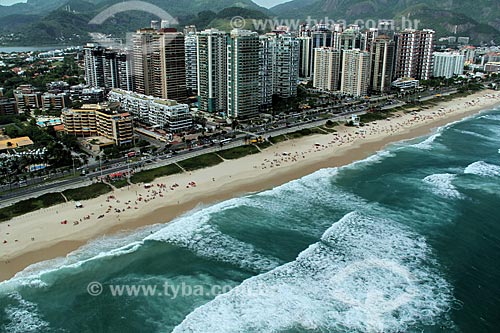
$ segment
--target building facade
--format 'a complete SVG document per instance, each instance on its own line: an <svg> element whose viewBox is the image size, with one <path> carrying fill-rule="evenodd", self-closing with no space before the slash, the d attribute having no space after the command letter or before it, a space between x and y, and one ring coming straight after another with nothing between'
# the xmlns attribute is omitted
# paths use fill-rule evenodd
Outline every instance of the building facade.
<svg viewBox="0 0 500 333"><path fill-rule="evenodd" d="M133 140L133 123L132 118L129 113L121 111L117 105L104 106L95 104L87 104L78 109L65 109L62 113L62 118L65 133L81 137L102 136L113 141L117 145L131 144Z"/></svg>
<svg viewBox="0 0 500 333"><path fill-rule="evenodd" d="M37 109L42 109L42 93L30 85L22 85L14 90L14 96L19 110L25 111Z"/></svg>
<svg viewBox="0 0 500 333"><path fill-rule="evenodd" d="M432 58L435 33L433 30L423 29L425 30L414 30L408 29L396 35L397 47L395 77L395 79L406 77L422 80L426 80L430 78L432 74L432 70L433 56Z"/></svg>
<svg viewBox="0 0 500 333"><path fill-rule="evenodd" d="M161 100L155 99L149 105L149 119L150 123L155 124L170 133L178 133L190 130L193 124L192 117L187 104L179 104L175 101L169 100Z"/></svg>
<svg viewBox="0 0 500 333"><path fill-rule="evenodd" d="M275 49L274 46L274 34L268 34L259 37L260 44L259 55L259 79L260 101L260 111L266 111L272 108L274 90L273 89L273 61Z"/></svg>
<svg viewBox="0 0 500 333"><path fill-rule="evenodd" d="M0 116L17 115L19 112L16 100L11 98L6 98L0 97Z"/></svg>
<svg viewBox="0 0 500 333"><path fill-rule="evenodd" d="M356 49L351 50L344 50L343 53L342 65L341 86L340 90L343 94L356 97L359 97L367 95L370 79L370 53Z"/></svg>
<svg viewBox="0 0 500 333"><path fill-rule="evenodd" d="M457 52L435 52L433 55L433 62L434 60L433 69L433 77L439 77L450 78L456 75L462 75L464 71L465 61L465 56Z"/></svg>
<svg viewBox="0 0 500 333"><path fill-rule="evenodd" d="M227 114L227 56L228 36L225 32L214 29L208 29L197 34L197 66L198 70L197 77L197 87L199 107L200 111L218 114Z"/></svg>
<svg viewBox="0 0 500 333"><path fill-rule="evenodd" d="M153 95L155 90L154 87L154 73L153 56L154 52L159 52L159 37L154 29L149 28L147 29L139 29L132 37L132 57L133 79L134 91L141 94L149 95Z"/></svg>
<svg viewBox="0 0 500 333"><path fill-rule="evenodd" d="M259 51L260 45L258 33L246 30L234 29L231 32L228 44L227 71L228 90L227 97L228 117L242 119L253 117L258 115L260 102L259 85Z"/></svg>
<svg viewBox="0 0 500 333"><path fill-rule="evenodd" d="M340 80L341 58L341 52L331 47L323 47L314 49L315 54L314 58L315 60L313 80L313 87L317 89L328 91L338 91L340 88Z"/></svg>
<svg viewBox="0 0 500 333"><path fill-rule="evenodd" d="M110 101L120 103L121 109L132 114L141 122L149 125L162 128L171 133L177 133L190 130L193 123L188 104L180 104L173 100L160 99L150 96L148 96L116 89L111 91L108 97Z"/></svg>
<svg viewBox="0 0 500 333"><path fill-rule="evenodd" d="M278 34L274 39L273 37L274 48L272 64L273 64L273 94L283 98L297 97L297 90L299 74L299 65L300 47L298 39L290 34Z"/></svg>
<svg viewBox="0 0 500 333"><path fill-rule="evenodd" d="M387 36L380 36L373 39L369 44L371 56L371 66L370 89L372 91L382 93L391 89L394 66L395 48L395 44L393 40Z"/></svg>
<svg viewBox="0 0 500 333"><path fill-rule="evenodd" d="M196 33L190 32L185 35L185 57L186 79L186 87L188 91L192 93L197 91L198 87L197 80L198 80L197 69L197 38Z"/></svg>
<svg viewBox="0 0 500 333"><path fill-rule="evenodd" d="M128 53L124 51L109 49L90 43L83 48L84 61L85 79L88 86L96 88L108 88L106 89L119 88L129 90L133 89L132 76L132 71L130 57Z"/></svg>
<svg viewBox="0 0 500 333"><path fill-rule="evenodd" d="M68 107L70 102L69 95L66 93L60 93L56 94L50 93L46 93L42 95L42 109L45 110L51 110L60 111Z"/></svg>
<svg viewBox="0 0 500 333"><path fill-rule="evenodd" d="M157 31L150 28L138 30L132 37L133 49L133 79L134 91L145 95L149 95L160 98L171 99L181 102L187 101L186 69L185 46L184 35L174 29L167 28Z"/></svg>

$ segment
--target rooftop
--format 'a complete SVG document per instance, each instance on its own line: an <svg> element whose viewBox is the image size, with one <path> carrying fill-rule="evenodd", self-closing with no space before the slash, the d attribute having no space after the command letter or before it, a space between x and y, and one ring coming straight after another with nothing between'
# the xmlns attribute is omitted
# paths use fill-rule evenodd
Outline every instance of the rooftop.
<svg viewBox="0 0 500 333"><path fill-rule="evenodd" d="M26 146L33 145L33 141L28 137L18 137L20 138L15 138L5 139L0 141L0 150L13 149Z"/></svg>

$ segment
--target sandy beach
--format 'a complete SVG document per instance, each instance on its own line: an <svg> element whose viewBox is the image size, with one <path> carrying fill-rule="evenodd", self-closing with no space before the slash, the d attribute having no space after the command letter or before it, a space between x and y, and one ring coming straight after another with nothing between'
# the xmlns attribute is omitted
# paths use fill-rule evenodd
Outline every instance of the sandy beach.
<svg viewBox="0 0 500 333"><path fill-rule="evenodd" d="M74 201L24 215L0 224L0 281L8 279L31 264L45 260L64 256L97 237L135 229L142 226L167 222L198 206L213 203L252 192L265 190L304 176L323 168L342 166L364 158L384 148L388 144L429 134L433 129L464 118L500 104L500 93L493 91L483 91L470 96L456 99L416 113L398 113L389 120L382 120L361 128L340 126L337 133L311 136L276 144L260 153L235 160L226 161L216 166L192 172L156 179L152 188L146 189L143 184L126 187L101 197L82 202L84 208L76 209Z"/></svg>

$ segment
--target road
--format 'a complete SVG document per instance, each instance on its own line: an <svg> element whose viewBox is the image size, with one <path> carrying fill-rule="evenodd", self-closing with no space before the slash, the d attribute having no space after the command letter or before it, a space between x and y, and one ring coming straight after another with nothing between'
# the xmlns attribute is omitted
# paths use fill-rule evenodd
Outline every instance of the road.
<svg viewBox="0 0 500 333"><path fill-rule="evenodd" d="M273 137L289 133L307 128L311 128L323 125L329 119L321 119L319 120L313 120L295 125L290 125L268 131L248 132L239 135L230 142L225 144L222 148L218 145L207 147L200 147L194 148L188 151L182 151L174 155L169 154L161 155L149 160L131 163L127 168L127 163L125 158L118 160L111 166L104 170L90 173L85 176L77 177L64 180L25 187L3 194L0 201L0 208L24 199L35 197L51 192L58 192L70 188L75 188L88 185L95 181L97 177L104 176L119 172L125 172L128 170L146 170L160 167L179 162L194 157L205 154L219 151L223 149L229 149L245 145L245 137L252 134L256 136ZM352 114L362 114L363 112L347 112L334 115L329 120L336 121L343 120ZM99 169L99 165L93 165L86 169Z"/></svg>
<svg viewBox="0 0 500 333"><path fill-rule="evenodd" d="M392 100L394 95L387 96L365 100L349 102L334 106L320 107L296 114L286 115L272 123L273 127L281 126L277 128L270 128L269 124L256 126L244 130L234 139L221 148L219 145L198 147L178 152L174 155L170 154L164 154L145 161L131 163L127 166L127 158L117 159L103 165L103 171L98 164L89 165L85 170L101 170L95 172L90 172L85 176L50 182L45 182L41 177L30 181L41 184L23 187L4 194L0 197L0 208L21 200L39 196L51 192L59 192L69 188L75 188L88 185L97 180L98 177L131 170L141 171L161 167L204 154L237 147L245 145L245 137L252 136L273 137L305 129L324 125L327 120L338 121L343 121L352 115L361 115L366 113L366 109L383 101ZM319 116L329 116L321 119L310 119ZM396 107L401 104L390 104L389 107ZM65 175L71 174L69 170ZM312 120L303 121L307 118Z"/></svg>

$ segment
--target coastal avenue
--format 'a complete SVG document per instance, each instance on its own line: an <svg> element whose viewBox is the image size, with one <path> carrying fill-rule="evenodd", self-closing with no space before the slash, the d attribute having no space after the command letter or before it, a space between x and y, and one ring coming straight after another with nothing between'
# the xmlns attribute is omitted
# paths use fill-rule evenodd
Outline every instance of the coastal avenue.
<svg viewBox="0 0 500 333"><path fill-rule="evenodd" d="M217 146L207 147L199 147L188 150L178 151L175 156L167 155L160 155L151 160L132 163L127 166L126 158L115 159L112 165L106 169L88 173L85 177L81 177L62 180L19 188L8 193L9 185L0 186L0 191L5 191L0 197L0 208L8 206L18 201L35 197L48 193L62 191L66 189L79 187L91 184L93 179L101 176L105 176L119 172L125 172L129 169L146 170L164 166L204 154L237 147L245 145L245 137L252 134L256 136L270 137L289 133L303 129L316 127L322 125L329 119L333 121L342 121L350 115L361 115L367 112L365 106L361 109L354 109L354 104L344 103L338 106L326 107L310 110L305 114L289 115L282 119L272 123L282 127L275 129L260 126L249 128L230 142L221 147ZM435 97L435 91L412 97L423 101ZM393 99L393 95L368 99L368 103L374 102L378 103ZM306 116L318 116L328 114L328 118L317 120L301 121L300 118ZM452 94L457 91L444 89L439 91L443 96ZM399 106L401 104L381 103L385 109ZM85 170L100 169L98 164L88 166ZM38 182L43 182L42 178Z"/></svg>
<svg viewBox="0 0 500 333"><path fill-rule="evenodd" d="M158 156L156 161L150 161L149 165L144 161L132 163L129 165L120 163L110 167L102 171L102 177L119 172L125 172L129 169L146 170L164 166L204 154L237 147L245 145L245 137L249 134L236 136L237 137L222 147L218 146L193 148L191 151L184 150L179 152L175 155ZM35 197L51 192L58 192L70 188L75 188L87 185L92 183L91 179L101 176L101 171L97 171L88 174L84 177L74 178L45 184L34 187L30 186L8 193L2 195L0 203L0 208L10 205L18 201ZM328 119L323 119L288 126L283 128L262 132L253 133L257 136L273 137L307 128L313 128L324 124ZM338 114L329 119L335 121L344 120L346 116L353 114L362 114L366 112L354 111L356 112L346 112Z"/></svg>

